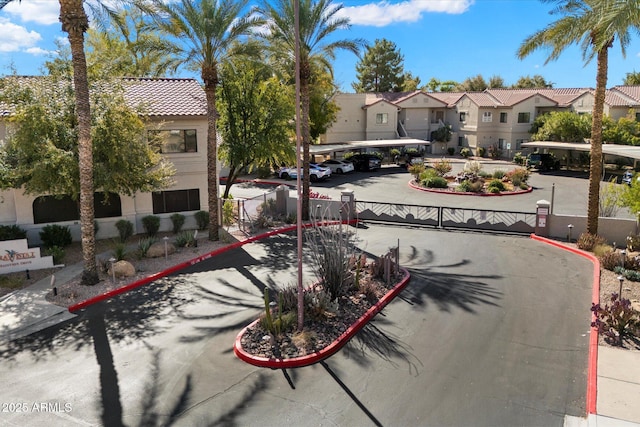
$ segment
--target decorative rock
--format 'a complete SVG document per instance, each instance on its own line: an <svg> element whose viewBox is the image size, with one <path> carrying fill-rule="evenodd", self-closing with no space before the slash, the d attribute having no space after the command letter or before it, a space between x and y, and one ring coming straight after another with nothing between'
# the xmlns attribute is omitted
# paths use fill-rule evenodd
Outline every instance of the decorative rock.
<svg viewBox="0 0 640 427"><path fill-rule="evenodd" d="M126 277L131 277L136 274L134 266L130 262L123 260L113 263L113 270L109 269L109 275L113 275L115 271L115 275L117 278Z"/></svg>
<svg viewBox="0 0 640 427"><path fill-rule="evenodd" d="M165 241L160 241L162 242L157 242L151 245L148 250L146 256L150 258L165 257ZM176 248L173 243L167 243L167 254L171 255L176 252Z"/></svg>

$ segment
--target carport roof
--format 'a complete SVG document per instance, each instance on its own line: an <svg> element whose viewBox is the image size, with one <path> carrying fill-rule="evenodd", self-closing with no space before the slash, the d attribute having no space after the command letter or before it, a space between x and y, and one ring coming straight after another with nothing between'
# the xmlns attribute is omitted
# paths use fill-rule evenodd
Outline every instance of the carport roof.
<svg viewBox="0 0 640 427"><path fill-rule="evenodd" d="M396 146L419 145L430 145L431 141L409 138L405 139L378 140L356 141L334 144L328 144L310 145L310 154L325 154L340 151L345 151L370 148Z"/></svg>
<svg viewBox="0 0 640 427"><path fill-rule="evenodd" d="M590 143L571 143L563 142L541 141L533 141L533 142L522 143L522 147L536 148L557 149L580 151L590 151L591 147ZM602 147L603 154L612 155L631 158L636 160L640 160L640 147L636 146L613 144L603 144Z"/></svg>

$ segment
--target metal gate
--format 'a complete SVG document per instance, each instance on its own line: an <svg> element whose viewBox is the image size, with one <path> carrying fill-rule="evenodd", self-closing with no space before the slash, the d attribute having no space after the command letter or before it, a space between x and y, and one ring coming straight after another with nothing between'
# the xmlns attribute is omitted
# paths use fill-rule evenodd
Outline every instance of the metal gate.
<svg viewBox="0 0 640 427"><path fill-rule="evenodd" d="M533 233L535 229L536 213L522 212L457 208L363 201L356 201L356 209L359 220L425 226L447 229L457 229L478 230L496 232L528 234Z"/></svg>

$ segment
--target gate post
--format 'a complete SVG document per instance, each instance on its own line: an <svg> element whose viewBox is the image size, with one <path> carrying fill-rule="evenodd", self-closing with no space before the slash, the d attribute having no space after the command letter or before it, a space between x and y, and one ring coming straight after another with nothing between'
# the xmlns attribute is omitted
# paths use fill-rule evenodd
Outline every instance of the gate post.
<svg viewBox="0 0 640 427"><path fill-rule="evenodd" d="M549 224L550 214L550 202L545 200L539 200L536 204L536 217L535 234L544 237L548 237L550 228Z"/></svg>
<svg viewBox="0 0 640 427"><path fill-rule="evenodd" d="M355 218L355 199L354 195L353 190L343 190L341 193L341 202L340 206L341 212L341 221L349 221Z"/></svg>
<svg viewBox="0 0 640 427"><path fill-rule="evenodd" d="M280 215L284 215L284 216L288 215L287 199L288 191L288 187L284 185L279 185L281 186L276 187L276 212Z"/></svg>

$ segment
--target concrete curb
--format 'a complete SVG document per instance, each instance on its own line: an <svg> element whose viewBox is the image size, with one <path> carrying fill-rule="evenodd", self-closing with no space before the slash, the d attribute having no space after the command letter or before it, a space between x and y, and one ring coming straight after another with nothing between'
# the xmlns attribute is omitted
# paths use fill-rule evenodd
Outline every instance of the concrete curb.
<svg viewBox="0 0 640 427"><path fill-rule="evenodd" d="M403 277L397 284L340 336L336 340L326 347L312 354L299 357L286 359L258 357L245 352L242 347L241 340L245 332L259 322L260 319L257 319L241 331L237 336L234 345L234 352L237 357L245 362L258 367L276 369L297 368L311 365L319 362L333 355L339 350L379 312L401 292L410 280L410 273L402 267Z"/></svg>
<svg viewBox="0 0 640 427"><path fill-rule="evenodd" d="M597 376L598 354L598 332L596 327L591 326L590 330L588 372L586 404L587 402L587 415L596 414L597 408ZM556 241L532 234L530 237L535 240L569 251L588 259L592 262L594 267L592 293L592 304L599 304L600 282L600 264L599 259L592 254L563 244ZM592 321L595 321L595 314L592 312Z"/></svg>

